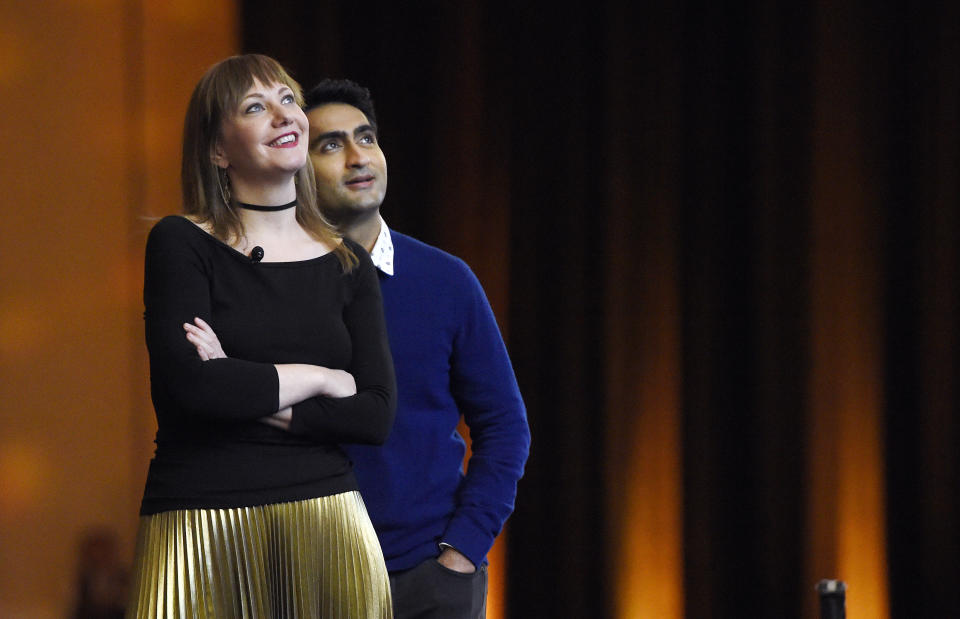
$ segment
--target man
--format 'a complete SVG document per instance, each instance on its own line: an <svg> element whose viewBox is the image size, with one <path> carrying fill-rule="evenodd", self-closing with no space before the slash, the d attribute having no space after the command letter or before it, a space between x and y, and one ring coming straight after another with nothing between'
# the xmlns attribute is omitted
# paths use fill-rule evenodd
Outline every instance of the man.
<svg viewBox="0 0 960 619"><path fill-rule="evenodd" d="M384 447L344 446L353 460L361 491L381 543L390 575L396 618L484 618L487 586L486 555L513 508L517 485L527 457L530 437L524 407L506 349L483 290L471 270L460 259L388 228L379 212L387 186L387 163L378 143L375 113L368 90L348 80L326 80L307 93L305 108L310 126L310 155L316 175L320 208L342 233L368 249L379 271L388 332L398 383L398 408L394 427ZM461 468L466 445L455 429L462 414L470 430L473 448L465 476Z"/></svg>

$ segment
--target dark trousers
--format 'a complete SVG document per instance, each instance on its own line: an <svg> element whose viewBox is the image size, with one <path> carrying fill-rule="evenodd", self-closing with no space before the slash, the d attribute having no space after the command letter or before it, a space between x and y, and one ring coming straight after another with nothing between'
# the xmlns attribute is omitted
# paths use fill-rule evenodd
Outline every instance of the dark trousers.
<svg viewBox="0 0 960 619"><path fill-rule="evenodd" d="M487 586L487 571L485 565L470 575L450 570L431 558L408 570L389 573L393 600L394 619L485 619Z"/></svg>

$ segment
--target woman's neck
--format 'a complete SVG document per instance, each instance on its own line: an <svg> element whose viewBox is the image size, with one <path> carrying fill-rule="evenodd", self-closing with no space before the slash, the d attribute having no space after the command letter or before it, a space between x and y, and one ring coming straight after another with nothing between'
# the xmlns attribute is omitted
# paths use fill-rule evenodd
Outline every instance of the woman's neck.
<svg viewBox="0 0 960 619"><path fill-rule="evenodd" d="M237 202L253 205L270 207L284 205L296 200L296 185L290 176L289 181L277 184L249 184L231 179L233 187L233 199ZM248 237L265 235L281 235L299 225L296 219L296 207L278 211L261 211L238 207L237 214L242 222Z"/></svg>
<svg viewBox="0 0 960 619"><path fill-rule="evenodd" d="M296 185L292 176L276 183L252 182L245 182L244 180L231 177L231 189L233 199L239 202L255 205L266 206L277 206L289 203L296 199Z"/></svg>

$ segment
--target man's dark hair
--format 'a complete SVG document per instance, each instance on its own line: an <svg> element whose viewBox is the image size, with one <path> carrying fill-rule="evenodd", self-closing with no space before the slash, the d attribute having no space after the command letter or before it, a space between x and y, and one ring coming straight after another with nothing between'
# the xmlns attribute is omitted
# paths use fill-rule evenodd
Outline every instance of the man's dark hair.
<svg viewBox="0 0 960 619"><path fill-rule="evenodd" d="M353 106L363 113L375 131L377 130L377 124L372 97L368 89L348 79L324 79L310 90L305 96L303 108L305 112L322 105L333 103L341 103Z"/></svg>

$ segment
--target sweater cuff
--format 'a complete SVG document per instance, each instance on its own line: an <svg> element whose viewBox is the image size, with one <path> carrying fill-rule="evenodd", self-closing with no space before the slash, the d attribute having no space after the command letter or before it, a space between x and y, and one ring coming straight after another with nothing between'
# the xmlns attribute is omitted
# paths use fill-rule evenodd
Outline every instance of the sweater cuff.
<svg viewBox="0 0 960 619"><path fill-rule="evenodd" d="M486 556L493 544L495 537L491 537L488 533L471 523L468 518L456 514L448 524L446 530L440 540L440 545L449 545L469 559L478 568L486 563Z"/></svg>
<svg viewBox="0 0 960 619"><path fill-rule="evenodd" d="M299 435L309 435L309 429L304 418L309 414L307 410L310 405L310 399L305 401L295 404L291 408L291 418L289 430L292 434Z"/></svg>

